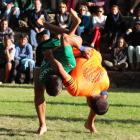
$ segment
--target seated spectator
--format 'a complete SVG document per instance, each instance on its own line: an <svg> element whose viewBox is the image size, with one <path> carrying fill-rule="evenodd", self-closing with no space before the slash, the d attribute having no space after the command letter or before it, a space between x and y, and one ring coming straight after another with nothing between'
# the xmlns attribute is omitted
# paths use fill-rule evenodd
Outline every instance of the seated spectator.
<svg viewBox="0 0 140 140"><path fill-rule="evenodd" d="M15 52L15 46L12 42L10 36L6 35L4 38L4 43L1 43L0 46L0 68L5 68L6 73L5 77L5 81L6 83L9 77L9 74L11 70L12 66L12 62L10 61L14 60Z"/></svg>
<svg viewBox="0 0 140 140"><path fill-rule="evenodd" d="M20 14L25 13L28 15L29 11L32 9L34 9L34 1L36 0L15 0L14 3L14 9L13 13L14 19L14 26L15 30L18 30L19 25L18 20Z"/></svg>
<svg viewBox="0 0 140 140"><path fill-rule="evenodd" d="M67 0L67 12L70 12L70 8L72 8L74 11L78 2L79 8L81 5L81 1L83 0Z"/></svg>
<svg viewBox="0 0 140 140"><path fill-rule="evenodd" d="M136 16L134 16L132 21L131 22L131 28L133 28L136 20L139 19L140 21L140 8L139 8L136 13Z"/></svg>
<svg viewBox="0 0 140 140"><path fill-rule="evenodd" d="M121 71L126 69L128 67L128 63L126 62L127 58L127 49L128 45L122 37L120 37L117 41L115 48L113 48L112 53L112 62L108 61L109 60L104 60L104 63L105 67L111 70L117 70L115 71L121 70Z"/></svg>
<svg viewBox="0 0 140 140"><path fill-rule="evenodd" d="M5 35L9 35L12 41L13 42L14 42L14 38L12 29L8 27L8 20L6 19L4 19L2 20L0 26L1 24L0 29L0 43L3 43L4 41L4 37Z"/></svg>
<svg viewBox="0 0 140 140"><path fill-rule="evenodd" d="M86 13L88 12L88 9L86 5L81 5L79 9L80 13L77 15L81 18L81 22L77 28L76 33L77 35L81 37L81 33L82 33L86 32L90 23L90 15L89 17Z"/></svg>
<svg viewBox="0 0 140 140"><path fill-rule="evenodd" d="M11 84L15 84L15 80L18 72L21 68L24 71L26 71L28 75L28 82L31 83L32 83L33 77L33 73L34 61L32 60L33 58L32 46L28 43L28 37L29 39L28 35L26 35L22 34L20 37L20 42L15 46L16 50L15 57L14 56L15 60L13 63L13 69L12 80Z"/></svg>
<svg viewBox="0 0 140 140"><path fill-rule="evenodd" d="M9 21L10 17L13 9L14 9L14 3L13 5L14 1L15 0L3 0L2 6L2 10L4 13L2 17L3 18L7 19L9 23Z"/></svg>
<svg viewBox="0 0 140 140"><path fill-rule="evenodd" d="M130 29L128 29L125 36L125 40L128 41L132 41L130 46L128 48L128 54L129 60L131 67L132 70L135 70L135 67L133 63L133 53L136 53L137 61L136 70L139 70L140 68L140 21L138 18L135 22L135 25L133 31Z"/></svg>
<svg viewBox="0 0 140 140"><path fill-rule="evenodd" d="M86 3L86 7L87 5L90 12L92 15L96 15L97 7L100 6L104 6L105 2L104 0L88 0Z"/></svg>
<svg viewBox="0 0 140 140"><path fill-rule="evenodd" d="M67 8L65 3L61 3L58 8L59 8L59 11L55 16L56 25L62 28L64 28L69 29L71 25L71 15L68 11L67 13Z"/></svg>
<svg viewBox="0 0 140 140"><path fill-rule="evenodd" d="M97 17L95 14L95 17L94 15L92 19L93 29L93 39L91 45L91 47L95 47L94 46L96 42L97 50L98 51L100 52L100 46L101 34L105 33L104 32L104 28L107 16L103 15L104 14L104 10L103 7L98 7L97 10Z"/></svg>
<svg viewBox="0 0 140 140"><path fill-rule="evenodd" d="M109 48L107 49L111 50L114 46L117 40L117 38L121 36L125 33L126 29L125 20L119 10L119 7L117 5L113 5L111 9L111 13L108 14L107 17L104 30L105 32L105 36L104 34L105 38L107 35L109 39Z"/></svg>
<svg viewBox="0 0 140 140"><path fill-rule="evenodd" d="M28 23L30 30L30 42L34 49L36 50L36 48L38 45L36 38L36 35L40 33L44 34L42 35L46 35L48 36L48 40L50 36L50 31L47 29L46 29L40 25L38 25L36 24L36 20L38 20L41 15L44 15L44 17L47 23L48 21L49 23L49 16L46 10L42 8L42 4L40 0L35 0L34 4L35 8L35 9L30 11Z"/></svg>

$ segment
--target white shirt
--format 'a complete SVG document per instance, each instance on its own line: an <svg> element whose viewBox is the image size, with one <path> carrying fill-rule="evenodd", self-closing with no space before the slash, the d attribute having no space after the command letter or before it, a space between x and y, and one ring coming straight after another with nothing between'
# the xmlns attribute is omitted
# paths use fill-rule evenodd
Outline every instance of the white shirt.
<svg viewBox="0 0 140 140"><path fill-rule="evenodd" d="M93 16L92 21L93 27L93 31L96 27L100 27L104 29L105 24L107 16L103 15L100 19L96 16ZM98 23L97 24L97 22L98 22Z"/></svg>

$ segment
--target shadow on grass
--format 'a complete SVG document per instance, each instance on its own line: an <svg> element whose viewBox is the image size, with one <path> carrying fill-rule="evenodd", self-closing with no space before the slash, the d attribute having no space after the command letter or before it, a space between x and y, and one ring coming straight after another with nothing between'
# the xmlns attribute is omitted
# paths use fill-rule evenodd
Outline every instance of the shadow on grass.
<svg viewBox="0 0 140 140"><path fill-rule="evenodd" d="M109 104L109 106L110 106L114 107L112 106L119 107L140 107L140 105L130 105L118 104Z"/></svg>
<svg viewBox="0 0 140 140"><path fill-rule="evenodd" d="M108 119L109 120L105 119L100 119L98 118L94 121L96 122L108 124L114 123L117 122L115 123L128 124L133 124L137 123L140 124L140 120L126 119L128 118L124 119L117 119L113 120L112 118L112 120ZM59 120L70 122L73 122L86 121L86 118L71 118L57 117L46 117L46 120L50 120L54 121ZM29 119L37 119L37 116L33 115L35 116L28 116L18 115L14 115L0 114L0 117L9 117L14 118ZM27 131L27 133L31 133L33 132Z"/></svg>
<svg viewBox="0 0 140 140"><path fill-rule="evenodd" d="M20 132L31 133L36 133L34 131L20 130L17 131L17 129L14 130L14 129L0 128L0 132L4 132L9 134L0 134L2 136L3 135L8 136L12 136L10 137L15 136L26 136L28 135L23 135L19 134Z"/></svg>
<svg viewBox="0 0 140 140"><path fill-rule="evenodd" d="M87 106L87 103L70 103L64 102L66 103L62 102L46 102L46 106L47 104L52 105L67 105L80 106ZM0 101L1 102L7 103L5 102L12 103L34 103L34 101Z"/></svg>
<svg viewBox="0 0 140 140"><path fill-rule="evenodd" d="M27 86L21 85L17 86L16 84L16 86L12 85L9 86L5 85L0 85L0 87L5 88L20 88L29 89L33 89L35 87L33 86L29 86L31 85Z"/></svg>
<svg viewBox="0 0 140 140"><path fill-rule="evenodd" d="M130 88L110 88L109 87L108 92L115 92L128 93L140 93L140 88L132 88L134 89Z"/></svg>

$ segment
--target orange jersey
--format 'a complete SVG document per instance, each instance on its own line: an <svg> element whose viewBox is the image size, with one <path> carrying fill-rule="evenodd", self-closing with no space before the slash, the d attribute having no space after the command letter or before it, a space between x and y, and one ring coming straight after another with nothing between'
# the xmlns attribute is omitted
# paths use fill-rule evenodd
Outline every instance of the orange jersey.
<svg viewBox="0 0 140 140"><path fill-rule="evenodd" d="M96 49L91 49L91 51L92 55L90 59L88 59L81 57L76 57L81 55L80 51L76 49L73 49L73 52L76 58L76 66L70 73L70 77L63 81L63 82L68 92L73 96L84 96L89 97L95 94L100 94L102 90L103 91L107 90L109 87L109 79L106 70L102 67L101 63L102 59L100 53L95 50Z"/></svg>

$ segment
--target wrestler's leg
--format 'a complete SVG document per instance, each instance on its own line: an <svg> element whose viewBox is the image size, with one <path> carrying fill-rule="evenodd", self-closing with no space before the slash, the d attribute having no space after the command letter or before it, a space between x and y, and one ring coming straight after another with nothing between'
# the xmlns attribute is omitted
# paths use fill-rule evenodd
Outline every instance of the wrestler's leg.
<svg viewBox="0 0 140 140"><path fill-rule="evenodd" d="M72 9L71 8L71 13L72 19L73 23L72 21L72 25L70 29L70 30L65 29L55 25L53 25L42 20L42 16L40 16L40 17L37 21L36 23L43 26L52 32L56 34L60 34L64 33L74 35L78 25L80 24L81 20L77 15L77 13Z"/></svg>
<svg viewBox="0 0 140 140"><path fill-rule="evenodd" d="M40 135L42 135L46 130L47 132L47 129L45 121L45 113L46 105L44 95L44 88L45 90L44 86L42 86L39 82L39 68L35 68L34 71L34 85L35 99L34 98L35 102L35 105L39 120L40 126L37 132L36 133Z"/></svg>
<svg viewBox="0 0 140 140"><path fill-rule="evenodd" d="M96 117L96 115L92 109L90 109L90 112L87 120L84 125L85 127L86 128L90 130L91 132L95 133L100 134L96 129L94 125L94 121Z"/></svg>

